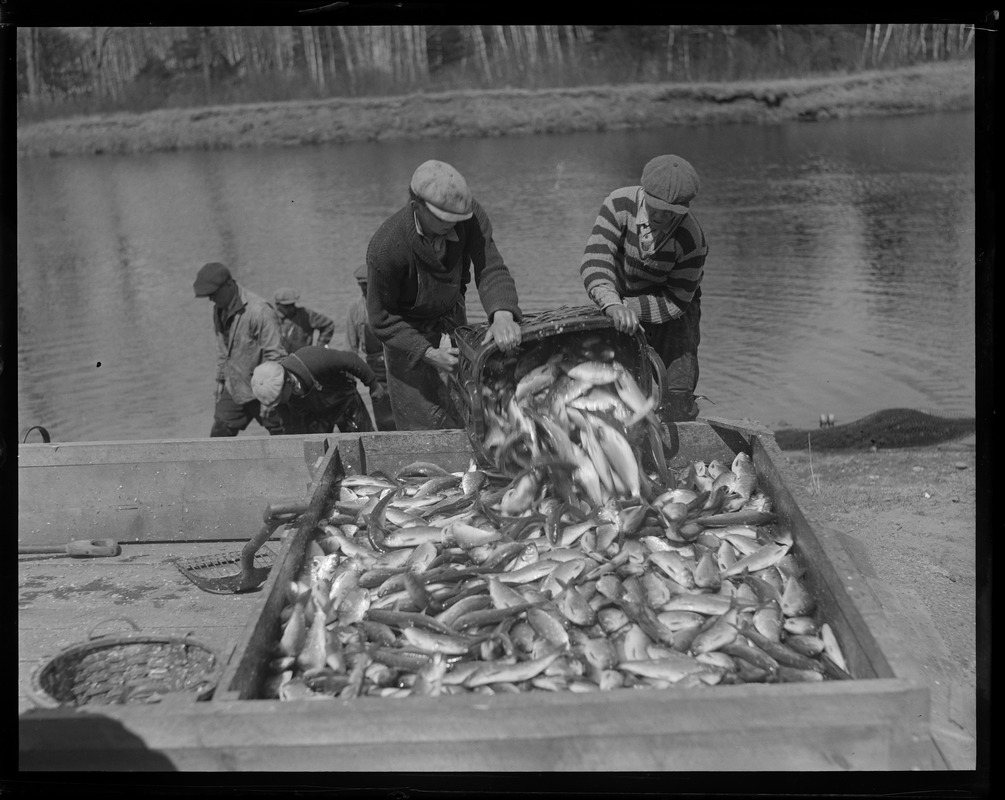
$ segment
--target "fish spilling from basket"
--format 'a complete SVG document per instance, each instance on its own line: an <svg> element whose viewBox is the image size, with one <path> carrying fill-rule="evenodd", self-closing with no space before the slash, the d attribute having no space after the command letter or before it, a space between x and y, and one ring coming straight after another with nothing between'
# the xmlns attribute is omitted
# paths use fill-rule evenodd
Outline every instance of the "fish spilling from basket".
<svg viewBox="0 0 1005 800"><path fill-rule="evenodd" d="M517 362L512 383L489 385L487 449L495 454L495 466L451 473L432 463L416 462L395 473L342 476L307 548L300 574L287 586L287 603L262 695L284 699L553 691L589 692L629 688L699 687L752 682L801 682L852 677L832 629L816 607L790 533L779 524L748 455L741 452L730 463L695 461L678 471L666 466L653 400L643 395L630 373L593 347L579 361L565 348L537 363Z"/></svg>

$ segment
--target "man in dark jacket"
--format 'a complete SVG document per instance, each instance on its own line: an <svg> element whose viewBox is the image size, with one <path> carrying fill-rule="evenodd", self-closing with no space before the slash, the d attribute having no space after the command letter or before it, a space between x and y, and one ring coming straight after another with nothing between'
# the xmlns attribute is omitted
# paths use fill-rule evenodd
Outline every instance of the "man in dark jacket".
<svg viewBox="0 0 1005 800"><path fill-rule="evenodd" d="M279 361L263 363L256 368L251 380L251 388L267 415L289 409L295 420L288 425L287 433L329 433L338 430L342 432L365 432L374 430L368 411L356 388L357 378L370 388L372 397L378 398L386 393L371 369L355 354L318 346L306 346Z"/></svg>
<svg viewBox="0 0 1005 800"><path fill-rule="evenodd" d="M218 348L214 419L210 437L234 437L255 419L272 435L285 433L284 425L287 421L284 415L263 416L259 404L251 389L251 376L255 367L263 363L274 363L287 354L281 343L278 318L273 307L260 297L240 286L234 279L226 265L212 261L200 269L194 282L195 297L209 297L213 304L213 322Z"/></svg>
<svg viewBox="0 0 1005 800"><path fill-rule="evenodd" d="M280 317L280 328L283 346L289 354L305 346L314 344L326 347L333 337L335 330L335 322L329 317L314 310L297 304L300 296L294 289L285 287L276 291L274 296L276 309Z"/></svg>
<svg viewBox="0 0 1005 800"><path fill-rule="evenodd" d="M473 274L490 325L483 343L494 340L502 351L512 351L521 343L520 310L514 280L495 245L491 222L483 209L472 197L464 178L450 164L430 159L419 166L411 178L408 203L381 225L370 241L366 255L368 280L367 307L369 323L384 346L390 396L397 430L414 430L462 427L461 417L451 401L442 375L456 368L458 351L446 336L457 326L466 324L465 292Z"/></svg>
<svg viewBox="0 0 1005 800"><path fill-rule="evenodd" d="M387 373L383 345L374 333L368 321L366 304L367 288L367 269L364 263L353 272L362 293L349 309L346 322L346 339L348 350L362 357L375 373L380 384L386 389L387 385ZM372 399L374 418L379 431L392 431L396 429L389 394L385 394L379 401Z"/></svg>

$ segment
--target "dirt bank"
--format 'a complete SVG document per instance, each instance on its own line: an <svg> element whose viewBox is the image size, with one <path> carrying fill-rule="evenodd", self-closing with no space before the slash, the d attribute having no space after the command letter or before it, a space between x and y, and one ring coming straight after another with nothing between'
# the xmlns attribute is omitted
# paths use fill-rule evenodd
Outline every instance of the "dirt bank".
<svg viewBox="0 0 1005 800"><path fill-rule="evenodd" d="M975 63L970 60L843 76L728 83L620 85L566 89L473 91L359 99L338 98L330 100L162 110L143 114L124 113L46 121L17 127L18 156L147 152L165 150L301 145L334 142L571 132L737 122L773 122L972 109L975 103Z"/></svg>
<svg viewBox="0 0 1005 800"><path fill-rule="evenodd" d="M931 692L933 736L952 769L974 769L976 761L976 638L975 610L978 590L976 579L976 436L971 436L934 446L871 450L788 450L783 453L790 487L799 506L815 528L832 528L883 607L884 614L896 631L911 646ZM983 663L990 664L990 651L983 650Z"/></svg>

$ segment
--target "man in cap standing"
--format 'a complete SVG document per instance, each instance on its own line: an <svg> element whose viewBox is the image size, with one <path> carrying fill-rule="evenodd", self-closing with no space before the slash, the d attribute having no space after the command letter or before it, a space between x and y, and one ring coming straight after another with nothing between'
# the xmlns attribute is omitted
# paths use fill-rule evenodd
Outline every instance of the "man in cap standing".
<svg viewBox="0 0 1005 800"><path fill-rule="evenodd" d="M265 300L242 287L234 280L228 268L220 262L210 262L200 269L194 282L195 297L209 297L213 305L213 322L218 348L214 420L210 437L235 436L247 427L254 418L272 435L286 433L283 426L287 420L280 415L262 415L260 405L251 390L251 376L255 367L266 361L277 361L287 354L280 341L279 322L275 311Z"/></svg>
<svg viewBox="0 0 1005 800"><path fill-rule="evenodd" d="M380 385L386 390L387 384L387 374L383 346L368 323L366 303L367 289L367 268L364 263L353 272L362 293L349 309L346 324L346 339L349 351L360 356L374 372ZM378 400L371 395L374 417L378 431L396 431L389 393L385 392Z"/></svg>
<svg viewBox="0 0 1005 800"><path fill-rule="evenodd" d="M274 296L276 309L280 319L281 340L284 348L289 354L305 346L314 344L326 347L331 340L335 330L335 322L329 317L316 311L297 304L300 296L294 289L285 287L277 290Z"/></svg>
<svg viewBox="0 0 1005 800"><path fill-rule="evenodd" d="M700 339L700 288L708 249L702 228L689 207L699 189L699 177L690 163L676 155L661 155L646 163L640 184L616 189L605 198L586 246L579 272L590 297L612 320L617 331L632 333L641 324L648 342L661 357L667 369L668 377L664 407L672 420L692 420L699 414L694 395L699 375L697 352Z"/></svg>
<svg viewBox="0 0 1005 800"><path fill-rule="evenodd" d="M462 175L450 165L434 159L420 164L411 178L408 203L384 222L370 240L366 257L368 272L367 314L371 327L384 346L390 396L397 430L412 430L463 427L440 373L450 373L457 365L457 351L444 336L466 322L465 293L472 274L490 324L483 343L494 340L502 351L512 351L520 344L520 310L514 281L494 242L491 222L482 207L474 200Z"/></svg>
<svg viewBox="0 0 1005 800"><path fill-rule="evenodd" d="M387 394L371 369L356 354L317 346L306 346L276 362L264 362L256 367L251 379L251 389L267 415L286 413L294 420L289 426L297 433L365 432L373 430L373 423L356 387L356 378L368 386L375 400Z"/></svg>

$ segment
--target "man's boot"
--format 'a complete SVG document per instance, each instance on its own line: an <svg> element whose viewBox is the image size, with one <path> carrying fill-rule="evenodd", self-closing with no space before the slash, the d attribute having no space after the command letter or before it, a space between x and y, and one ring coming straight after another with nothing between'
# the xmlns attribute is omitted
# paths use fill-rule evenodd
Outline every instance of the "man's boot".
<svg viewBox="0 0 1005 800"><path fill-rule="evenodd" d="M694 395L689 391L669 391L663 405L665 418L670 421L677 422L691 421L697 418L699 411Z"/></svg>

